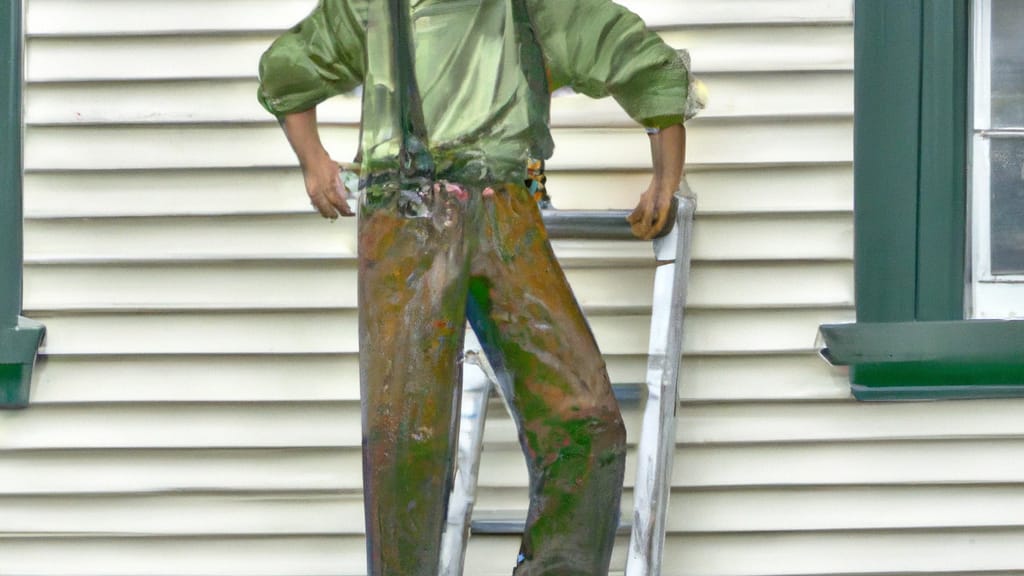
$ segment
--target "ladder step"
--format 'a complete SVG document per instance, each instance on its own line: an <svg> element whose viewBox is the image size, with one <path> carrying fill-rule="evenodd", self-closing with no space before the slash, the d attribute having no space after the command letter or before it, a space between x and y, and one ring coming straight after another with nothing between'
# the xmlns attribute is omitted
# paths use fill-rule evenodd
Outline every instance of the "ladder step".
<svg viewBox="0 0 1024 576"><path fill-rule="evenodd" d="M471 533L479 535L521 535L525 528L526 511L476 511L471 522ZM633 529L631 523L621 520L617 531L619 535L629 535Z"/></svg>
<svg viewBox="0 0 1024 576"><path fill-rule="evenodd" d="M636 407L642 405L646 398L647 394L645 383L619 383L612 386L614 395L620 406ZM498 394L494 392L491 397L491 402L500 403Z"/></svg>
<svg viewBox="0 0 1024 576"><path fill-rule="evenodd" d="M626 405L633 406L641 404L646 398L646 383L621 383L612 385L613 393L620 405Z"/></svg>

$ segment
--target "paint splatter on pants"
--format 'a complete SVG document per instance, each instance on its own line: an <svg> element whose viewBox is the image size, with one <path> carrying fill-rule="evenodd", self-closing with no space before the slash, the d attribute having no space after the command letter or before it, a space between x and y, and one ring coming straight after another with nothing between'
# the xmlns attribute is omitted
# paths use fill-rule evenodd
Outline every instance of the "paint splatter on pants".
<svg viewBox="0 0 1024 576"><path fill-rule="evenodd" d="M602 357L548 242L536 203L523 186L465 187L440 184L414 192L364 192L360 214L359 233L360 360L363 401L364 479L370 576L435 576L453 471L461 380L460 360L467 317L493 365L510 376L501 384L513 410L529 472L530 506L516 576L606 576L618 518L625 453L625 431Z"/></svg>

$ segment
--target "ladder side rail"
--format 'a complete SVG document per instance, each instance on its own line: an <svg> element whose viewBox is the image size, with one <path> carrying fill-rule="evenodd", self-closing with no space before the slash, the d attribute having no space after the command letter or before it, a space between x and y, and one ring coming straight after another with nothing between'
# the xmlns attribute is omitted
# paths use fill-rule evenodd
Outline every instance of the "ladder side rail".
<svg viewBox="0 0 1024 576"><path fill-rule="evenodd" d="M483 445L484 429L492 387L496 388L496 378L486 358L476 345L476 350L469 349L475 343L467 343L463 373L463 380L460 404L460 422L455 469L448 507L446 526L442 539L441 557L438 572L439 576L462 576L472 517L477 494L480 460Z"/></svg>
<svg viewBox="0 0 1024 576"><path fill-rule="evenodd" d="M662 263L656 272L647 375L648 398L645 408L638 450L637 476L634 491L634 515L631 539L627 555L626 576L660 576L666 528L666 519L672 483L672 471L675 448L676 416L678 404L678 380L681 366L685 311L691 256L692 226L696 203L692 195L680 196L675 229L669 236L655 241L656 259Z"/></svg>

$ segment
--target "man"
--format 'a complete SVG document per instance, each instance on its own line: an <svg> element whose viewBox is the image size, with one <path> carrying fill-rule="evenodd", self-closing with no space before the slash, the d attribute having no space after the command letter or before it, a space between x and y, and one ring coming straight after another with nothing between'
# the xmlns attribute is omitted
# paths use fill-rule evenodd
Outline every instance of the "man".
<svg viewBox="0 0 1024 576"><path fill-rule="evenodd" d="M435 576L451 478L461 370L458 361L467 318L493 365L507 380L500 383L513 411L530 474L530 508L515 575L606 575L617 523L626 446L625 433L600 352L549 245L535 200L523 184L529 158L549 158L553 147L548 129L549 91L564 85L594 97L611 95L650 132L654 177L629 219L637 237L652 238L670 221L671 198L681 178L685 143L684 118L693 110L687 69L679 57L630 12L606 0L417 0L411 9L401 0L322 0L312 14L274 43L261 60L260 101L279 118L300 161L310 201L324 217L350 216L353 212L339 191L338 166L325 151L317 133L316 104L364 84L359 247L360 348L364 444L364 474L369 574L395 576Z"/></svg>

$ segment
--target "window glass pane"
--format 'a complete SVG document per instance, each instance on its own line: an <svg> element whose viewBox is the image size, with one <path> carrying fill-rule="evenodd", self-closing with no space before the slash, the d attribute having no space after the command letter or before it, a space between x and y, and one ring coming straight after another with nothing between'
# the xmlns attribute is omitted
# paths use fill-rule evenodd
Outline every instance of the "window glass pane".
<svg viewBox="0 0 1024 576"><path fill-rule="evenodd" d="M1024 274L1024 138L994 138L991 142L991 242L992 259L991 264L993 274Z"/></svg>
<svg viewBox="0 0 1024 576"><path fill-rule="evenodd" d="M992 128L1024 127L1024 0L992 0L992 68L991 72L992 108Z"/></svg>

